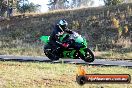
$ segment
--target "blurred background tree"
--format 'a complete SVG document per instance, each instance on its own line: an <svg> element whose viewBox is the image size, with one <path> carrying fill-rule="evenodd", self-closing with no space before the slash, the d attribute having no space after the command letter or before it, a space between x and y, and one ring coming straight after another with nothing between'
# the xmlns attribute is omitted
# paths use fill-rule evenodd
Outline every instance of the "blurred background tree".
<svg viewBox="0 0 132 88"><path fill-rule="evenodd" d="M9 15L12 13L25 13L36 12L40 11L40 8L41 6L37 4L35 4L31 2L28 2L31 0L0 0L0 16L4 16L6 13L7 11L7 15L11 16ZM49 3L47 4L49 9L49 11L63 9L71 9L83 7L91 7L95 2L95 0L49 0ZM131 3L132 1L132 0L101 0L99 1L103 1L105 5L106 6L117 5L123 3Z"/></svg>
<svg viewBox="0 0 132 88"><path fill-rule="evenodd" d="M31 13L29 12L35 12L39 11L41 6L37 4L32 3L32 1L30 4L29 0L0 0L0 16L2 16L3 18L4 14L8 13L7 14L5 17L9 17L11 14L19 12L19 13L23 13L27 12Z"/></svg>
<svg viewBox="0 0 132 88"><path fill-rule="evenodd" d="M69 6L68 7L69 1L68 0L49 0L49 4L47 4L50 11L51 10L63 9L67 9Z"/></svg>
<svg viewBox="0 0 132 88"><path fill-rule="evenodd" d="M124 3L132 3L132 0L124 0Z"/></svg>
<svg viewBox="0 0 132 88"><path fill-rule="evenodd" d="M72 0L71 5L70 4L71 8L84 7L88 7L93 5L94 3L94 1L92 0Z"/></svg>
<svg viewBox="0 0 132 88"><path fill-rule="evenodd" d="M124 0L103 0L105 4L105 6L117 5L123 3Z"/></svg>
<svg viewBox="0 0 132 88"><path fill-rule="evenodd" d="M48 3L49 10L53 10L64 9L76 8L83 7L88 7L94 4L94 1L92 0L49 0L49 5Z"/></svg>
<svg viewBox="0 0 132 88"><path fill-rule="evenodd" d="M18 12L22 13L29 12L30 13L31 12L35 12L39 10L40 5L32 3L32 1L30 4L28 0L18 0L17 2L17 6L16 7Z"/></svg>
<svg viewBox="0 0 132 88"><path fill-rule="evenodd" d="M3 16L7 9L7 2L4 0L0 0L0 16Z"/></svg>

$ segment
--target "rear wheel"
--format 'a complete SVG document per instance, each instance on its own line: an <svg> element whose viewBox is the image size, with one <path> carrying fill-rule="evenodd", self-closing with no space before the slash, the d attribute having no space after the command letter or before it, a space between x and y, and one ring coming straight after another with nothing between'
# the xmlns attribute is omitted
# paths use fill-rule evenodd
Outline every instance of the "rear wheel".
<svg viewBox="0 0 132 88"><path fill-rule="evenodd" d="M91 50L87 48L85 51L86 52L85 57L82 53L80 56L81 59L87 62L93 62L95 60L94 55Z"/></svg>
<svg viewBox="0 0 132 88"><path fill-rule="evenodd" d="M45 55L52 61L59 60L59 57L56 55L52 53L50 49L49 50L47 49L45 50L44 51Z"/></svg>

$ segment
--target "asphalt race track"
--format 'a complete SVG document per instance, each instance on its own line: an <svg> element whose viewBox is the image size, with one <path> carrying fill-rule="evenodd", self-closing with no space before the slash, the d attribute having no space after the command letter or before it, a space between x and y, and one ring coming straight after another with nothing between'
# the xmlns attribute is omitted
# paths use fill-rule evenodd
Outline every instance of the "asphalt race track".
<svg viewBox="0 0 132 88"><path fill-rule="evenodd" d="M80 64L83 64L94 65L109 66L119 66L132 67L132 61L124 60L116 60L118 61L103 59L95 59L95 61L91 63L88 63L80 59L60 59L60 60L52 62L53 63L62 63L63 60L63 63ZM0 60L3 61L13 61L11 60L16 61L25 61L23 62L30 61L35 61L46 62L49 63L47 62L51 63L51 61L46 57L40 57L26 56L19 56L5 55L0 55Z"/></svg>

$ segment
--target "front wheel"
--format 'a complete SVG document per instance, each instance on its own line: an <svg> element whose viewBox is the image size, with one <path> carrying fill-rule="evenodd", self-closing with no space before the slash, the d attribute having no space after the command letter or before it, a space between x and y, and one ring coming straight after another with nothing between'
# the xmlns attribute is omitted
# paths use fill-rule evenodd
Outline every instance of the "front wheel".
<svg viewBox="0 0 132 88"><path fill-rule="evenodd" d="M82 53L80 56L80 58L86 62L93 62L95 60L93 52L88 48L86 48L85 51L86 52L85 57Z"/></svg>

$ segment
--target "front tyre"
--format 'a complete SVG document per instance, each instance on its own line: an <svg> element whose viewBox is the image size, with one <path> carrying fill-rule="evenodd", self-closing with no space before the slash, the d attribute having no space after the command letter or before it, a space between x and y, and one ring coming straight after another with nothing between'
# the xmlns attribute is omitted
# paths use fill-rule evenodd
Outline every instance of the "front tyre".
<svg viewBox="0 0 132 88"><path fill-rule="evenodd" d="M86 62L93 62L95 60L93 52L88 48L86 48L85 51L86 52L85 57L82 53L80 56L80 58Z"/></svg>

